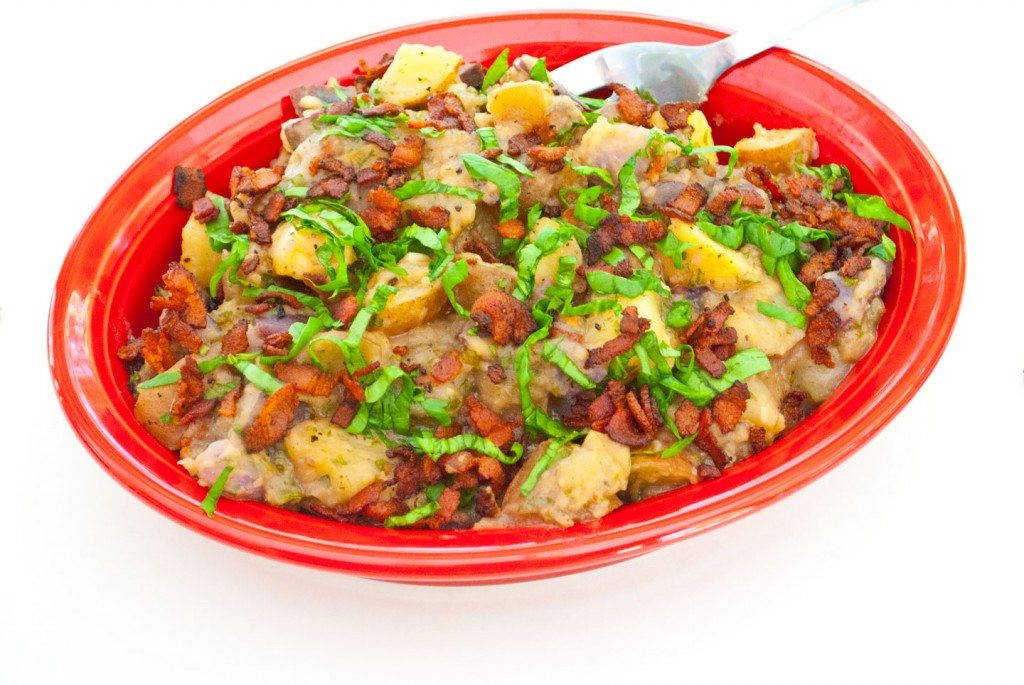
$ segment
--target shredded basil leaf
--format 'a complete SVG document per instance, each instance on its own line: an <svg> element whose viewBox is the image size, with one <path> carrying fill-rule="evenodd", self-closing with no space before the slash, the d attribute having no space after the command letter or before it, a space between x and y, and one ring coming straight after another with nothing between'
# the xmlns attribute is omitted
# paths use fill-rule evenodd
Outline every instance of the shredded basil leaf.
<svg viewBox="0 0 1024 685"><path fill-rule="evenodd" d="M456 262L452 263L445 272L442 278L442 286L454 310L461 316L468 319L471 313L463 307L456 299L453 292L454 288L468 277L468 264L465 259L461 259Z"/></svg>
<svg viewBox="0 0 1024 685"><path fill-rule="evenodd" d="M405 514L388 517L385 521L384 525L389 528L406 526L411 525L431 516L439 510L440 506L438 500L444 489L444 483L439 483L425 487L424 492L427 500L424 504L414 508Z"/></svg>
<svg viewBox="0 0 1024 685"><path fill-rule="evenodd" d="M492 85L498 82L503 75L508 71L509 65L508 56L509 58L509 49L505 48L495 59L485 73L480 90L485 93Z"/></svg>
<svg viewBox="0 0 1024 685"><path fill-rule="evenodd" d="M546 341L542 349L542 358L558 367L564 374L582 388L593 389L597 386L560 347L562 339Z"/></svg>
<svg viewBox="0 0 1024 685"><path fill-rule="evenodd" d="M251 383L264 391L267 395L271 395L285 385L285 384L265 371L258 365L246 360L240 360L233 364Z"/></svg>
<svg viewBox="0 0 1024 685"><path fill-rule="evenodd" d="M218 399L226 395L233 390L238 387L238 384L233 382L226 383L215 383L204 390L203 399L207 400L212 399Z"/></svg>
<svg viewBox="0 0 1024 685"><path fill-rule="evenodd" d="M566 444L574 440L584 434L581 432L574 432L557 439L551 441L540 458L535 463L530 473L527 478L520 487L520 491L523 496L527 496L531 493L540 477L552 464L563 450Z"/></svg>
<svg viewBox="0 0 1024 685"><path fill-rule="evenodd" d="M480 192L474 189L449 185L433 179L415 179L406 182L392 192L400 200L404 201L416 196L430 194L445 194L463 197L475 202L479 201L482 196Z"/></svg>
<svg viewBox="0 0 1024 685"><path fill-rule="evenodd" d="M520 179L516 173L479 155L467 153L461 155L461 159L470 176L476 179L488 181L492 183L498 188L500 204L500 220L505 221L517 218L519 213L519 197L521 190Z"/></svg>
<svg viewBox="0 0 1024 685"><path fill-rule="evenodd" d="M507 455L492 442L482 436L470 434L462 434L448 438L437 438L427 432L411 439L409 444L418 451L425 454L435 461L444 455L451 454L465 450L473 450L508 464L516 463L522 457L522 446L517 443L513 446L511 455Z"/></svg>
<svg viewBox="0 0 1024 685"><path fill-rule="evenodd" d="M866 254L877 257L885 261L890 262L894 261L896 254L896 245L888 235L882 234L880 243L867 250Z"/></svg>
<svg viewBox="0 0 1024 685"><path fill-rule="evenodd" d="M856 215L866 218L886 221L912 234L912 229L908 220L904 217L890 208L884 199L876 195L867 195L848 192L839 194L835 197L844 201L849 209Z"/></svg>
<svg viewBox="0 0 1024 685"><path fill-rule="evenodd" d="M688 300L684 299L673 302L666 316L666 325L672 328L679 329L686 329L691 323L691 317L692 303Z"/></svg>
<svg viewBox="0 0 1024 685"><path fill-rule="evenodd" d="M618 175L618 180L621 194L618 214L626 216L632 216L638 208L640 203L640 193L638 181L636 177L636 167L637 153L634 153L621 168Z"/></svg>
<svg viewBox="0 0 1024 685"><path fill-rule="evenodd" d="M208 517L212 518L218 502L223 492L229 476L234 467L231 465L226 465L223 469L214 483L210 488L201 503L200 508L206 513Z"/></svg>
<svg viewBox="0 0 1024 685"><path fill-rule="evenodd" d="M815 167L799 164L795 165L798 171L804 174L816 177L822 181L823 185L821 195L827 199L833 199L834 192L853 191L853 186L848 168L844 165L834 163ZM836 180L841 180L842 184L836 189Z"/></svg>
<svg viewBox="0 0 1024 685"><path fill-rule="evenodd" d="M577 165L570 161L569 166L576 174L587 176L594 176L609 187L614 186L614 182L609 172L605 168L582 165Z"/></svg>
<svg viewBox="0 0 1024 685"><path fill-rule="evenodd" d="M605 99L584 96L580 95L581 96L576 96L576 100L591 110L598 110L604 107L606 103Z"/></svg>
<svg viewBox="0 0 1024 685"><path fill-rule="evenodd" d="M809 290L796 276L793 272L788 260L779 260L776 269L776 273L788 300L797 309L802 310L810 303L812 296Z"/></svg>
<svg viewBox="0 0 1024 685"><path fill-rule="evenodd" d="M806 328L807 322L807 317L800 312L776 305L776 304L761 300L757 300L757 310L763 315L783 321L791 326L802 329Z"/></svg>
<svg viewBox="0 0 1024 685"><path fill-rule="evenodd" d="M546 65L546 57L540 57L530 70L530 78L535 81L544 82L549 82L549 74Z"/></svg>

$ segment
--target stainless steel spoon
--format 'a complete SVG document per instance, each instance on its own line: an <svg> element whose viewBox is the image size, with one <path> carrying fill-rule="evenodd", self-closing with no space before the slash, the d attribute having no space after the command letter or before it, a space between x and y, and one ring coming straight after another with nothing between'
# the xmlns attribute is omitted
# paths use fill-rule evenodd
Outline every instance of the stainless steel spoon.
<svg viewBox="0 0 1024 685"><path fill-rule="evenodd" d="M776 21L755 30L744 31L704 46L683 46L669 43L651 42L626 43L601 49L566 64L550 72L550 78L559 90L568 94L584 94L612 83L621 83L634 88L644 88L659 102L689 101L704 102L710 88L727 69L776 45L779 41L795 31L867 0L833 0L813 3L809 13L792 13L788 4L778 4Z"/></svg>

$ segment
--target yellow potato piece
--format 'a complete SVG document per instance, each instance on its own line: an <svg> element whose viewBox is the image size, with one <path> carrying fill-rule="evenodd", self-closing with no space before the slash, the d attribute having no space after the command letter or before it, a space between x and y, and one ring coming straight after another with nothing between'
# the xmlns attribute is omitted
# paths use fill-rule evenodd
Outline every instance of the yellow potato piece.
<svg viewBox="0 0 1024 685"><path fill-rule="evenodd" d="M190 215L189 219L182 230L182 265L192 273L203 287L208 286L213 275L222 260L222 254L211 248L206 230L206 225L199 222L194 215ZM211 197L211 193L207 193L207 197Z"/></svg>
<svg viewBox="0 0 1024 685"><path fill-rule="evenodd" d="M326 242L326 236L317 232L298 228L288 222L284 222L275 230L269 250L272 266L275 274L306 281L312 284L327 277L327 272L316 256L316 250ZM351 264L355 259L354 249L346 245L345 252L346 264ZM335 260L334 267L339 268Z"/></svg>
<svg viewBox="0 0 1024 685"><path fill-rule="evenodd" d="M380 315L380 329L389 336L405 332L437 317L448 307L449 303L440 278L432 282L429 278L429 269L430 257L421 253L409 253L398 262L398 266L407 272L405 276L400 276L386 269L382 269L373 275L367 285L367 302L371 299L378 288L385 284L398 288L397 292L390 297L387 304Z"/></svg>
<svg viewBox="0 0 1024 685"><path fill-rule="evenodd" d="M398 104L407 107L421 104L431 95L442 90L454 81L462 59L459 55L441 47L405 43L399 47L390 66L375 86L377 99Z"/></svg>
<svg viewBox="0 0 1024 685"><path fill-rule="evenodd" d="M361 490L376 481L389 479L393 466L386 454L386 446L378 440L351 433L325 419L313 419L298 423L286 434L283 443L285 451L294 468L295 479L305 495L314 497L328 506L337 506L345 503Z"/></svg>
<svg viewBox="0 0 1024 685"><path fill-rule="evenodd" d="M711 128L703 112L698 109L693 111L687 118L687 124L693 129L688 142L695 147L709 147L714 145ZM702 158L709 164L713 166L717 164L717 155L713 152L701 153Z"/></svg>
<svg viewBox="0 0 1024 685"><path fill-rule="evenodd" d="M761 280L761 270L746 255L717 243L692 223L672 218L669 229L681 242L694 244L684 254L681 268L676 267L671 258L661 254L663 271L666 279L671 285L681 285L689 287L708 286L720 292L734 291Z"/></svg>
<svg viewBox="0 0 1024 685"><path fill-rule="evenodd" d="M766 166L774 173L794 173L796 163L807 164L817 156L817 147L815 135L812 129L806 128L780 129L766 129L758 123L754 123L754 137L741 139L735 144L740 164L760 164Z"/></svg>
<svg viewBox="0 0 1024 685"><path fill-rule="evenodd" d="M545 124L547 113L553 102L553 93L547 84L535 81L509 82L508 83L488 90L487 110L493 115L495 123L519 123L526 131Z"/></svg>

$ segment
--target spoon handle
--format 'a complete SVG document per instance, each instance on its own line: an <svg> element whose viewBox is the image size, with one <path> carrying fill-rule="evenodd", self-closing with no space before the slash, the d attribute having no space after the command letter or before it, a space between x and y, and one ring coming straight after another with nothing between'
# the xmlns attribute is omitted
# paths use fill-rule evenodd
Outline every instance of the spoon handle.
<svg viewBox="0 0 1024 685"><path fill-rule="evenodd" d="M824 3L815 2L809 7L798 7L795 14L787 13L781 21L768 22L764 25L755 29L740 31L726 38L711 44L694 61L712 84L727 69L745 60L779 44L779 42L802 28L837 14L851 7L871 1L869 0L832 0Z"/></svg>

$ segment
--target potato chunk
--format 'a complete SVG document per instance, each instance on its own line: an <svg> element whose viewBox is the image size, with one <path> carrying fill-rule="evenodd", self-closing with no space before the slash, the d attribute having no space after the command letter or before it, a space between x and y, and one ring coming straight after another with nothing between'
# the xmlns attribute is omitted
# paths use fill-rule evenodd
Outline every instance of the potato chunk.
<svg viewBox="0 0 1024 685"><path fill-rule="evenodd" d="M817 156L817 144L813 130L808 128L778 129L767 129L755 122L753 137L741 139L735 144L740 164L762 164L775 173L794 173L796 163L807 164Z"/></svg>
<svg viewBox="0 0 1024 685"><path fill-rule="evenodd" d="M521 82L512 82L492 88L488 92L487 110L493 115L495 123L514 123L529 131L546 123L546 115L553 102L553 93L547 84L534 81L523 81Z"/></svg>
<svg viewBox="0 0 1024 685"><path fill-rule="evenodd" d="M398 49L390 66L377 83L377 97L381 100L395 103L407 107L421 104L432 94L441 91L454 81L462 60L461 56L438 46L404 43Z"/></svg>
<svg viewBox="0 0 1024 685"><path fill-rule="evenodd" d="M295 425L284 437L284 449L294 468L295 478L305 495L314 497L327 506L342 505L362 489L374 482L388 479L393 469L393 464L386 454L386 446L378 440L351 434L326 419L311 419Z"/></svg>
<svg viewBox="0 0 1024 685"><path fill-rule="evenodd" d="M269 252L273 269L275 274L305 281L312 285L326 279L328 275L316 255L316 250L327 242L327 237L314 231L299 229L289 222L282 222L274 232ZM356 260L354 250L346 245L345 252L346 266ZM338 269L336 258L333 267Z"/></svg>
<svg viewBox="0 0 1024 685"><path fill-rule="evenodd" d="M192 273L203 287L208 286L213 275L222 260L222 255L211 247L206 230L206 225L198 221L193 214L182 229L181 252L182 256L181 261L182 265ZM207 193L207 197L211 197L211 193Z"/></svg>
<svg viewBox="0 0 1024 685"><path fill-rule="evenodd" d="M672 285L681 285L689 287L708 286L720 292L734 291L761 280L761 270L745 255L722 245L712 239L693 224L672 218L669 229L681 242L694 244L685 252L681 268L676 267L669 256L661 255L662 265L666 280Z"/></svg>
<svg viewBox="0 0 1024 685"><path fill-rule="evenodd" d="M390 297L387 304L380 315L382 332L390 336L407 331L439 316L449 305L440 277L431 283L429 276L430 257L421 253L409 253L398 262L398 266L406 271L406 275L400 276L386 269L382 269L373 275L368 283L366 296L368 301L380 286L386 284L396 287L398 291Z"/></svg>

